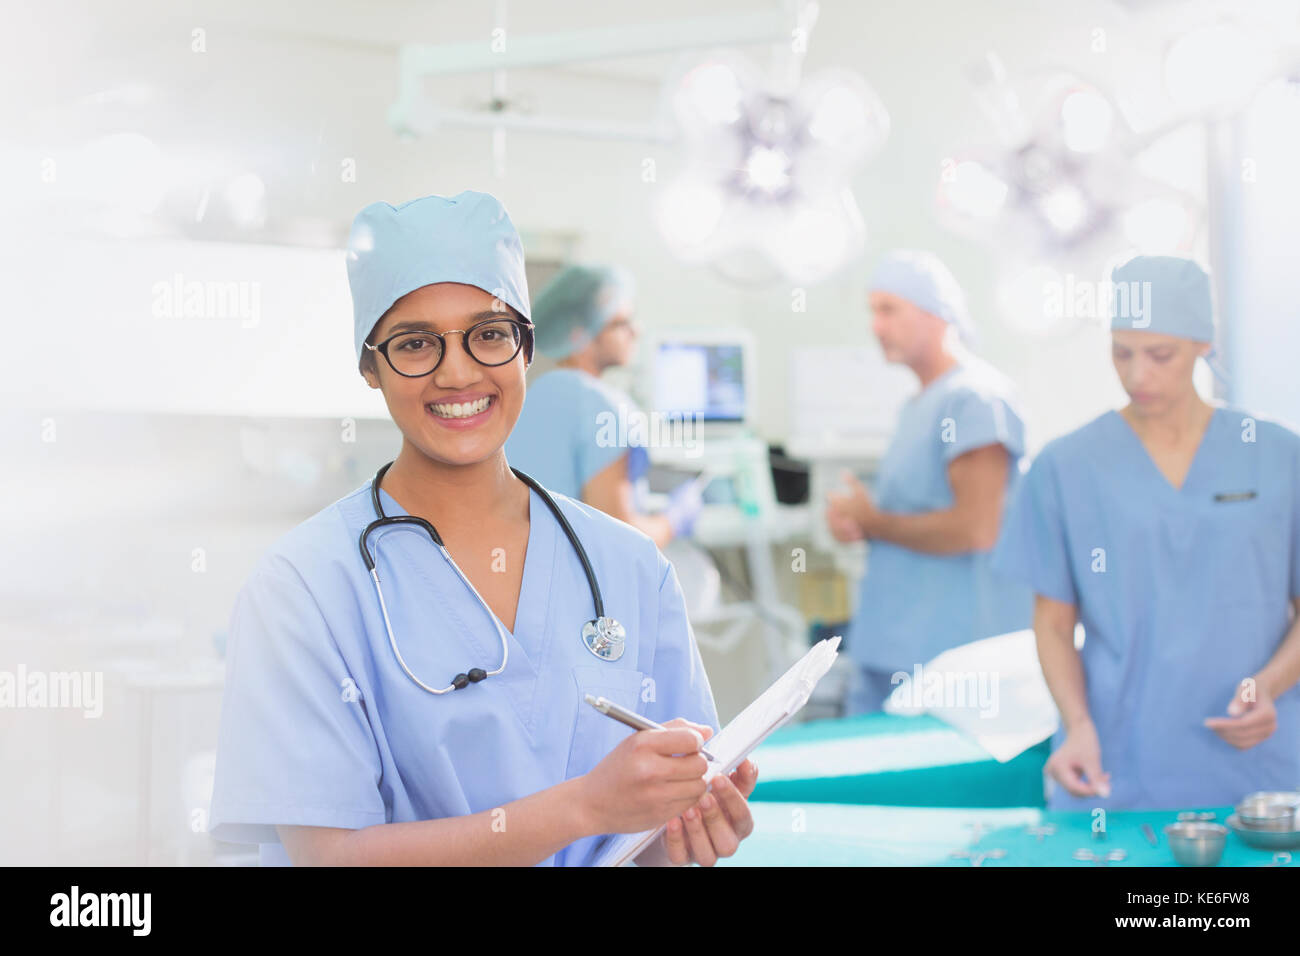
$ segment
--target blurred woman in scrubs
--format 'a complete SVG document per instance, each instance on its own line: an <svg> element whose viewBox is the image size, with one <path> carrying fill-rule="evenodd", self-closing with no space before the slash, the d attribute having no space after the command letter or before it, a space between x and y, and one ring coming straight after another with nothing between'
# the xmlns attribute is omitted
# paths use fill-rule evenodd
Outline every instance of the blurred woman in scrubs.
<svg viewBox="0 0 1300 956"><path fill-rule="evenodd" d="M1237 409L1208 405L1193 388L1193 365L1211 350L1214 334L1209 278L1193 261L1171 257L1138 257L1113 271L1112 360L1131 402L1046 445L1026 477L994 555L997 565L1028 583L1037 594L1034 619L1039 659L1063 720L1047 770L1057 785L1048 801L1053 808L1185 808L1232 805L1248 792L1300 786L1300 629L1292 608L1300 608L1300 435ZM1086 637L1080 652L1075 648L1075 621L1082 621Z"/></svg>
<svg viewBox="0 0 1300 956"><path fill-rule="evenodd" d="M906 364L917 376L922 390L903 406L892 442L879 468L874 497L847 473L848 493L830 495L826 514L832 533L841 541L869 539L868 568L860 586L858 605L848 633L848 653L858 667L847 700L848 714L878 710L895 685L895 674L912 675L916 666L955 646L1029 626L1031 598L1027 590L992 573L987 555L997 540L1004 500L1017 479L1025 434L1011 385L999 372L964 349L958 338L971 332L962 289L940 259L928 252L900 250L885 256L868 283L874 330L887 361Z"/></svg>
<svg viewBox="0 0 1300 956"><path fill-rule="evenodd" d="M712 863L734 851L753 826L746 803L757 774L748 762L706 794L700 743L718 724L675 572L648 538L625 524L558 495L556 503L588 555L608 611L627 630L622 655L599 655L584 642L582 625L593 617L593 596L575 549L538 493L513 474L502 449L522 406L533 335L520 239L503 207L486 193L466 193L363 208L352 227L348 257L358 365L369 386L381 390L404 442L376 492L387 515L423 517L441 534L444 551L418 523L387 524L368 536L378 578L372 580L357 544L375 514L369 481L278 540L257 565L238 598L232 620L211 819L214 838L260 844L262 862L322 864L583 864L593 862L607 834L669 826L638 863ZM582 702L587 693L608 698L668 726L665 730L632 732Z"/></svg>
<svg viewBox="0 0 1300 956"><path fill-rule="evenodd" d="M662 514L645 514L637 508L633 483L649 469L646 449L638 445L627 447L605 440L611 429L605 422L629 421L642 414L630 397L601 379L607 369L628 364L634 356L639 330L633 316L635 289L633 277L619 267L571 265L559 273L537 298L534 314L538 351L558 361L558 367L531 382L522 414L505 447L511 461L547 486L635 526L662 547L675 537L688 534L703 504L695 482L682 484Z"/></svg>

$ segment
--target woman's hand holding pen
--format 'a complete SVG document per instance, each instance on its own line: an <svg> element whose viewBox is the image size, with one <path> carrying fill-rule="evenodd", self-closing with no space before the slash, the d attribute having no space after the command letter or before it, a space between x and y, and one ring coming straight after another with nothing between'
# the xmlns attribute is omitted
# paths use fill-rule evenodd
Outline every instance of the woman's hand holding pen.
<svg viewBox="0 0 1300 956"><path fill-rule="evenodd" d="M704 778L708 763L700 753L703 739L699 727L679 719L669 722L663 730L643 730L629 735L583 778L587 819L591 833L631 833L653 829L695 806L708 790Z"/></svg>

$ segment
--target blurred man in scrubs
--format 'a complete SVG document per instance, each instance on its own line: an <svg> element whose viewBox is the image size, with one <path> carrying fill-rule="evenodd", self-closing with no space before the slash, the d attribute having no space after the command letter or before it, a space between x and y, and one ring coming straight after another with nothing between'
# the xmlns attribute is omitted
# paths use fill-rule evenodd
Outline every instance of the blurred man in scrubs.
<svg viewBox="0 0 1300 956"><path fill-rule="evenodd" d="M906 364L916 374L922 390L903 407L894 437L880 466L874 496L847 473L848 492L829 496L827 517L832 533L841 541L869 539L868 570L860 585L858 607L848 633L848 653L857 665L846 706L849 714L878 710L901 677L950 647L1030 626L1031 596L1025 588L994 575L987 560L998 535L1004 500L1016 480L1024 447L1024 430L1010 383L997 371L968 352L958 339L970 336L970 322L961 288L944 264L929 252L901 250L886 255L868 283L874 332L888 361Z"/></svg>
<svg viewBox="0 0 1300 956"><path fill-rule="evenodd" d="M538 297L534 305L537 350L558 362L558 367L530 383L523 411L506 447L509 460L551 490L582 501L641 530L662 547L675 537L688 534L703 504L696 484L688 481L673 495L665 512L651 515L637 509L633 484L649 469L647 450L639 445L625 446L605 440L609 434L633 432L631 428L602 427L603 423L630 420L643 414L629 396L600 379L605 370L631 362L639 332L633 317L635 286L631 273L619 267L571 265L559 273Z"/></svg>
<svg viewBox="0 0 1300 956"><path fill-rule="evenodd" d="M1138 257L1113 271L1112 360L1131 402L1046 445L1023 482L995 554L995 564L1029 584L1037 595L1033 620L1040 662L1063 719L1047 769L1058 786L1048 798L1052 808L1191 808L1234 804L1249 791L1291 789L1300 784L1300 631L1292 610L1300 607L1300 435L1240 410L1209 405L1194 391L1193 365L1213 348L1214 328L1209 277L1193 261L1171 257ZM1081 651L1074 646L1076 620L1086 631Z"/></svg>

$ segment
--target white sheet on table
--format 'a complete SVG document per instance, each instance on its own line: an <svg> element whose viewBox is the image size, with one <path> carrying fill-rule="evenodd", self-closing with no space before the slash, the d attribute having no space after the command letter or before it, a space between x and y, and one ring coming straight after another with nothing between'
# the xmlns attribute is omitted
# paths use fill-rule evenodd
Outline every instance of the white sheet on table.
<svg viewBox="0 0 1300 956"><path fill-rule="evenodd" d="M947 650L922 666L922 685L929 683L932 674L954 683L974 675L996 676L996 707L990 713L968 702L962 706L953 701L927 706L923 703L924 685L919 694L907 685L915 680L901 683L885 702L884 711L894 714L930 714L971 737L999 762L1006 762L1053 734L1059 725L1059 714L1041 671L1033 630L1023 630L979 640Z"/></svg>

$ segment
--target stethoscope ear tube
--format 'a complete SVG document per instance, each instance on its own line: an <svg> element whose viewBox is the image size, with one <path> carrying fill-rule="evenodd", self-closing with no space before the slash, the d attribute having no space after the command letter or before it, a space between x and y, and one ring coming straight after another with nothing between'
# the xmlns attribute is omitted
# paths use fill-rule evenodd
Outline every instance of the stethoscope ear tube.
<svg viewBox="0 0 1300 956"><path fill-rule="evenodd" d="M374 573L376 566L367 545L368 537L376 530L382 527L397 524L412 524L423 528L440 548L445 547L442 539L432 524L425 519L414 516L385 516L379 493L380 482L393 463L389 462L378 470L371 484L371 499L373 508L377 517L362 532L359 542L360 550L368 572Z"/></svg>
<svg viewBox="0 0 1300 956"><path fill-rule="evenodd" d="M512 472L522 481L536 491L555 517L569 541L583 568L592 596L597 618L604 618L603 599L593 570L585 550L568 521L548 492L532 478L517 469L511 468Z"/></svg>
<svg viewBox="0 0 1300 956"><path fill-rule="evenodd" d="M416 516L404 515L400 516L385 516L372 521L361 534L359 545L363 559L369 572L375 572L375 562L371 555L367 545L367 540L371 533L382 527L400 524L405 524L418 526L427 532L438 547L444 548L442 540L431 523L424 519Z"/></svg>

